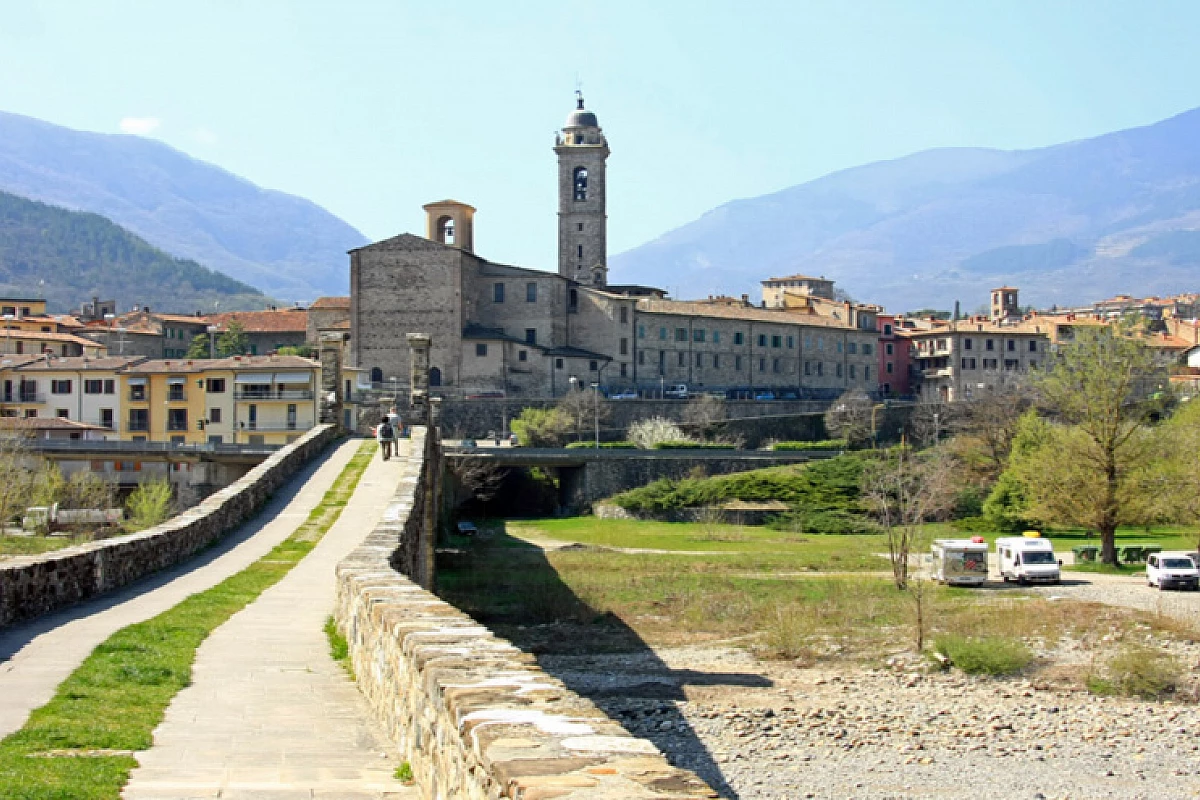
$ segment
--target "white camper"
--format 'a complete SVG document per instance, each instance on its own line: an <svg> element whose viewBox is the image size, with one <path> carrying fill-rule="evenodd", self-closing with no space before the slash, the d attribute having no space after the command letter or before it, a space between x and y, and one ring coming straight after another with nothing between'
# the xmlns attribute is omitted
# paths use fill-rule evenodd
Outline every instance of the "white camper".
<svg viewBox="0 0 1200 800"><path fill-rule="evenodd" d="M1022 584L1034 582L1059 583L1061 579L1060 566L1050 541L1041 537L1039 532L1031 531L1020 537L1004 537L994 540L999 573L1005 582L1016 581Z"/></svg>
<svg viewBox="0 0 1200 800"><path fill-rule="evenodd" d="M988 574L988 545L982 537L974 537L970 539L943 539L935 540L931 547L933 563L932 568L932 577L940 583L955 585L980 586L986 582Z"/></svg>

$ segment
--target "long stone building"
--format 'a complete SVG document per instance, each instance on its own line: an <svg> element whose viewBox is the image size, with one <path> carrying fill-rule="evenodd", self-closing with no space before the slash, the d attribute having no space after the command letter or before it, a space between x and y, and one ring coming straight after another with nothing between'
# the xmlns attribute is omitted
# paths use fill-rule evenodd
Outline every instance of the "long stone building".
<svg viewBox="0 0 1200 800"><path fill-rule="evenodd" d="M350 360L375 386L407 386L408 354L405 333L422 332L432 335L430 386L451 395L551 397L596 383L609 392L633 390L650 396L683 383L692 391L721 391L740 396L768 391L796 397L833 397L851 387L873 392L878 389L876 307L834 300L832 280L794 276L764 280L762 301L756 305L747 297L680 301L653 287L607 283L606 214L608 141L596 118L580 98L555 141L559 188L558 268L556 273L490 262L475 253L474 207L450 199L426 205L425 236L406 233L350 252Z"/></svg>

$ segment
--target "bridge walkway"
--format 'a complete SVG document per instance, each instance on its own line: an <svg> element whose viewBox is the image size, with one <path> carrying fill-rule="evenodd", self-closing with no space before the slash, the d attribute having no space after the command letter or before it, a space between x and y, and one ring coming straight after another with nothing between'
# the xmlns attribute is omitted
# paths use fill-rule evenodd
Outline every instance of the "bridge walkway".
<svg viewBox="0 0 1200 800"><path fill-rule="evenodd" d="M302 468L256 515L223 538L221 542L192 559L103 596L23 624L0 629L0 739L21 728L32 711L48 702L57 688L99 644L120 629L156 616L193 594L208 589L262 557L304 522L357 450L357 441L348 441Z"/></svg>
<svg viewBox="0 0 1200 800"><path fill-rule="evenodd" d="M339 664L333 662L322 626L334 607L334 566L362 540L385 510L402 473L403 457L384 462L377 455L363 476L349 504L312 553L277 584L219 628L198 649L192 685L176 695L155 733L153 747L137 754L139 763L123 793L125 800L173 800L220 797L224 800L295 800L315 798L346 800L416 800L419 791L402 785L392 776L399 764L389 740L375 724L364 700Z"/></svg>

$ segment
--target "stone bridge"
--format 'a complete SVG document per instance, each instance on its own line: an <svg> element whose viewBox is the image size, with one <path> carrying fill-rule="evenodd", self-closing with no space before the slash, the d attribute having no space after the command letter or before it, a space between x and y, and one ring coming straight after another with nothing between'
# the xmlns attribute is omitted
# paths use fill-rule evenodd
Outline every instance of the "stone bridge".
<svg viewBox="0 0 1200 800"><path fill-rule="evenodd" d="M450 462L473 459L503 467L538 467L549 471L558 478L558 505L561 513L582 513L596 501L661 478L679 479L697 474L717 475L791 464L832 457L838 453L815 451L779 451L692 449L651 450L578 448L555 449L543 448L478 447L474 448L448 448L444 457Z"/></svg>

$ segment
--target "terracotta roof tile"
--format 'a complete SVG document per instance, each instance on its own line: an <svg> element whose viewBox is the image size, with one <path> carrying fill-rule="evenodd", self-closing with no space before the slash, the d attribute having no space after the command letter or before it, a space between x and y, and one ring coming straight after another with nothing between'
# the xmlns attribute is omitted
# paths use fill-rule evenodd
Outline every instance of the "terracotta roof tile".
<svg viewBox="0 0 1200 800"><path fill-rule="evenodd" d="M274 311L236 312L228 312L216 315L211 318L213 322L224 327L233 321L239 322L247 333L288 332L306 333L307 329L307 311L298 309L283 309Z"/></svg>
<svg viewBox="0 0 1200 800"><path fill-rule="evenodd" d="M318 298L309 306L310 310L349 310L351 301L350 296L327 296Z"/></svg>

